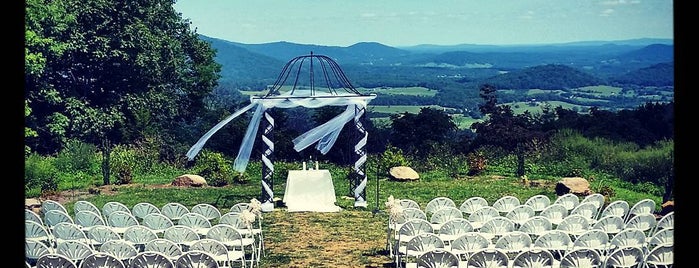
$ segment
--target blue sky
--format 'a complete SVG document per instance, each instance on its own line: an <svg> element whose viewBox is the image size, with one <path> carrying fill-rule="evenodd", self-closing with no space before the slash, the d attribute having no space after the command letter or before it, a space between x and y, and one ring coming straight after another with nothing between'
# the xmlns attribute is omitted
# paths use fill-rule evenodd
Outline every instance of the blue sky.
<svg viewBox="0 0 699 268"><path fill-rule="evenodd" d="M642 38L673 38L673 0L431 0L219 0L177 0L175 8L185 18L190 19L197 32L212 37L237 42L253 44L281 41L332 46L347 46L360 42L377 42L391 46L408 46L422 44L452 45L461 44L489 44L494 45L517 44L542 44L584 41L606 41Z"/></svg>

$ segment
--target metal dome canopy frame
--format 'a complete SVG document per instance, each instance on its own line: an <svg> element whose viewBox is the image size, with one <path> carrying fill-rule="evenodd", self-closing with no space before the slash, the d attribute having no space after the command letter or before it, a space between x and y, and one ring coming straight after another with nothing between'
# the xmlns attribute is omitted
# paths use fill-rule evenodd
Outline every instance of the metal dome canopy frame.
<svg viewBox="0 0 699 268"><path fill-rule="evenodd" d="M274 127L274 121L268 110L274 108L292 108L296 107L317 108L325 106L346 106L345 111L326 122L300 135L293 140L295 151L301 151L313 144L320 153L326 154L334 144L345 124L353 120L356 130L354 151L355 159L352 171L349 176L350 193L355 199L354 207L367 207L365 188L367 184L367 177L364 166L367 156L365 148L368 134L362 123L369 101L376 98L376 94L361 94L351 83L337 63L329 57L322 55L314 55L312 51L309 55L297 56L286 63L276 81L266 94L250 97L250 104L240 109L216 125L204 135L188 150L187 157L191 160L195 157L209 138L217 131L233 119L253 108L255 110L247 129L234 164L234 169L240 172L245 172L258 129L262 129L261 139L263 146L261 157L262 163L262 177L261 210L267 212L274 210L274 198L273 185L274 165L273 161L274 143L272 139ZM326 87L322 92L316 85L316 80ZM321 72L315 72L315 65L320 65ZM290 77L292 84L286 85ZM302 74L308 71L308 76Z"/></svg>
<svg viewBox="0 0 699 268"><path fill-rule="evenodd" d="M308 59L309 68L308 66L310 89L310 95L300 97L312 97L316 96L314 64L315 59L320 66L322 71L322 77L327 87L328 92L331 96L338 96L337 89L342 89L347 93L360 96L371 96L361 94L351 83L337 63L332 59L324 55L314 55L312 51L309 55L298 56L287 62L271 89L263 98L270 98L282 95L281 90L292 73L295 71L293 82L289 95L293 95L298 88L301 71L303 70L304 64ZM327 71L329 67L330 72Z"/></svg>

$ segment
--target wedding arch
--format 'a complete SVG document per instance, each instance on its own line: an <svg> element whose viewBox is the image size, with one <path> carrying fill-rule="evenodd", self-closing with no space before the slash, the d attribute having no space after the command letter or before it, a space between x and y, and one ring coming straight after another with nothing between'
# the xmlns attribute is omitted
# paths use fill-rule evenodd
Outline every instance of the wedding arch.
<svg viewBox="0 0 699 268"><path fill-rule="evenodd" d="M362 94L353 86L340 67L333 59L323 55L311 54L295 57L286 63L273 86L269 87L269 91L263 95L250 97L250 104L240 109L217 124L200 138L187 153L188 160L192 160L199 152L210 137L230 121L250 110L255 109L233 165L238 172L244 172L248 163L258 130L262 129L261 139L263 147L261 158L262 163L261 194L262 211L268 212L274 209L274 198L273 183L274 165L273 161L274 143L272 134L275 126L274 120L268 111L273 108L292 108L296 107L315 108L327 106L346 106L343 112L326 122L308 131L293 139L294 149L299 152L314 144L316 150L325 155L333 146L343 128L348 122L353 121L355 126L354 164L349 177L350 188L355 199L354 207L367 207L366 194L367 176L365 170L365 163L367 159L366 148L368 134L362 123L368 104L377 94Z"/></svg>

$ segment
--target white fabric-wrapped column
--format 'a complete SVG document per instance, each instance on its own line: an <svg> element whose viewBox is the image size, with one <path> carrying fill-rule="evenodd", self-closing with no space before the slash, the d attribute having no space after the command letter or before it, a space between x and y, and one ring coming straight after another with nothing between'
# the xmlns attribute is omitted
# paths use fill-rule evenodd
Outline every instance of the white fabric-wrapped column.
<svg viewBox="0 0 699 268"><path fill-rule="evenodd" d="M354 185L353 193L355 200L354 207L367 207L366 194L365 190L367 183L367 176L364 169L364 165L367 159L366 151L365 147L367 143L368 134L361 121L362 117L365 112L365 106L355 105L355 114L354 118L355 126L358 132L358 139L356 144L354 147L354 151L356 155L356 160L354 164L353 171L354 175L350 176L351 180L355 180L354 182L350 182Z"/></svg>
<svg viewBox="0 0 699 268"><path fill-rule="evenodd" d="M264 113L264 130L261 139L264 144L263 152L261 156L262 164L262 178L261 182L262 186L261 201L262 199L261 210L265 212L269 212L274 210L274 203L273 182L274 166L272 158L274 151L274 143L272 138L274 127L274 120L266 110Z"/></svg>

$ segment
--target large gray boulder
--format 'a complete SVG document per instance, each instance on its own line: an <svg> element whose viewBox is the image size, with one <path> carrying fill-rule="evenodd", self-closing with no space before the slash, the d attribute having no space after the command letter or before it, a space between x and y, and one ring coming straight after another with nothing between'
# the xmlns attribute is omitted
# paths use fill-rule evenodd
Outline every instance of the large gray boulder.
<svg viewBox="0 0 699 268"><path fill-rule="evenodd" d="M199 187L206 186L207 184L206 180L202 177L198 175L190 174L184 174L174 179L172 183L173 186L180 186Z"/></svg>
<svg viewBox="0 0 699 268"><path fill-rule="evenodd" d="M579 177L563 177L556 185L555 190L558 196L568 193L572 193L580 196L584 196L588 195L592 193L590 189L590 183L586 179Z"/></svg>
<svg viewBox="0 0 699 268"><path fill-rule="evenodd" d="M408 181L419 180L419 174L414 170L410 167L404 166L396 166L398 167L394 167L390 168L389 173L392 178L396 180L403 181Z"/></svg>

